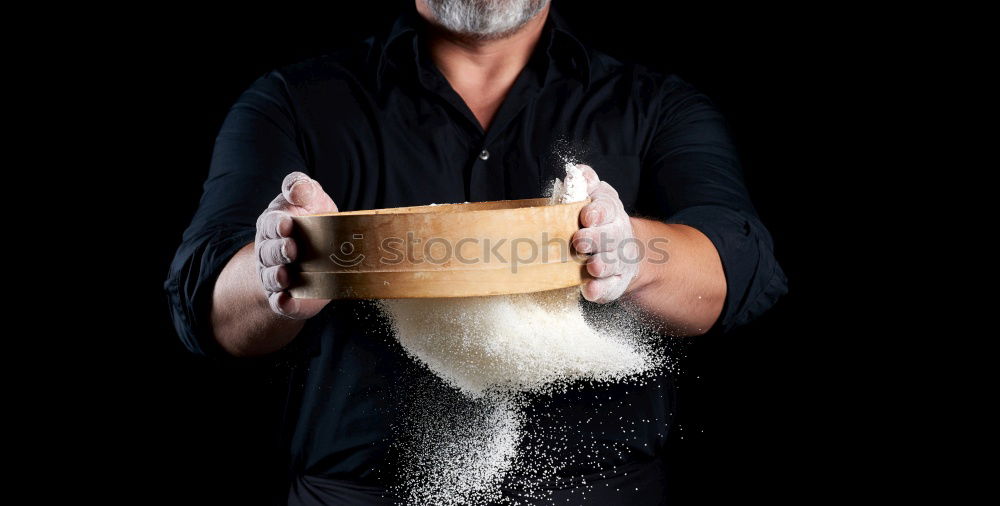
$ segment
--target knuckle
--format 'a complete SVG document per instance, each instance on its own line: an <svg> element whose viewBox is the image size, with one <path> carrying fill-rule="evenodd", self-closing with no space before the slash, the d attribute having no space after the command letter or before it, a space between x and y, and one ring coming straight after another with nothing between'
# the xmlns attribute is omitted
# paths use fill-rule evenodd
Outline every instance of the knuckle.
<svg viewBox="0 0 1000 506"><path fill-rule="evenodd" d="M619 197L617 190L606 181L602 181L599 187L599 191L604 194L612 198L617 200Z"/></svg>
<svg viewBox="0 0 1000 506"><path fill-rule="evenodd" d="M277 281L277 273L278 267L271 267L265 270L264 281L268 289L275 292L280 291L279 283Z"/></svg>
<svg viewBox="0 0 1000 506"><path fill-rule="evenodd" d="M270 211L266 211L259 215L256 221L256 227L259 236L262 231L266 222L266 218Z"/></svg>
<svg viewBox="0 0 1000 506"><path fill-rule="evenodd" d="M581 229L574 234L572 244L576 250L586 253L593 249L594 241L591 230L586 229Z"/></svg>
<svg viewBox="0 0 1000 506"><path fill-rule="evenodd" d="M284 285L281 281L281 266L275 266L261 270L261 281L266 292L279 292L284 289Z"/></svg>
<svg viewBox="0 0 1000 506"><path fill-rule="evenodd" d="M268 296L268 301L272 311L277 314L284 315L284 313L281 309L280 304L280 293L270 293Z"/></svg>
<svg viewBox="0 0 1000 506"><path fill-rule="evenodd" d="M255 243L255 251L258 268L261 269L265 266L264 257L264 250L267 240L260 240Z"/></svg>
<svg viewBox="0 0 1000 506"><path fill-rule="evenodd" d="M293 261L297 258L297 244L292 238L283 239L283 245L282 255L285 261L285 263L289 263Z"/></svg>
<svg viewBox="0 0 1000 506"><path fill-rule="evenodd" d="M269 251L271 247L272 240L266 240L260 243L259 242L257 261L258 259L258 264L265 267L270 266L269 259L270 255Z"/></svg>
<svg viewBox="0 0 1000 506"><path fill-rule="evenodd" d="M270 239L259 243L258 254L258 263L265 267L269 267L275 264L274 252L277 241Z"/></svg>
<svg viewBox="0 0 1000 506"><path fill-rule="evenodd" d="M280 193L274 198L273 198L266 209L267 210L283 209L289 204L285 197L284 193Z"/></svg>
<svg viewBox="0 0 1000 506"><path fill-rule="evenodd" d="M259 278L261 285L266 292L272 292L275 290L271 290L268 285L267 279L268 273L267 275L268 268L259 268L258 270Z"/></svg>
<svg viewBox="0 0 1000 506"><path fill-rule="evenodd" d="M260 234L267 239L282 237L281 229L284 222L291 214L281 210L268 210L258 218L257 228Z"/></svg>

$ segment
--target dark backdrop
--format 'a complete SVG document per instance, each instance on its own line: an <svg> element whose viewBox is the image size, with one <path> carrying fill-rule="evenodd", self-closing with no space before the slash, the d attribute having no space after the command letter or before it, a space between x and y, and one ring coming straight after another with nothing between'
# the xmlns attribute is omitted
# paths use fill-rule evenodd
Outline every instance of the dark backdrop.
<svg viewBox="0 0 1000 506"><path fill-rule="evenodd" d="M651 9L654 2L620 0L613 2L557 2L581 39L619 58L678 73L712 98L728 119L743 160L747 182L762 219L774 236L778 258L790 280L790 293L760 320L731 334L691 339L679 382L680 424L670 443L670 471L676 504L753 499L790 503L833 494L843 485L833 462L848 442L843 404L852 394L831 357L841 345L828 328L838 317L826 288L840 281L824 260L830 247L823 217L833 213L829 187L846 168L843 150L857 135L844 126L852 90L866 70L851 53L849 30L830 19L855 15L815 6L808 10L665 3L663 13ZM270 69L334 49L391 24L399 2L370 2L348 13L300 9L234 12L222 17L207 17L195 12L168 12L134 23L116 49L117 67L126 70L113 84L127 91L131 120L126 126L143 163L123 168L119 174L147 188L141 197L150 233L140 238L144 267L128 277L142 291L130 296L135 322L116 345L114 386L124 394L115 401L122 410L107 429L124 443L121 461L135 486L180 503L259 504L275 474L273 440L275 382L265 364L218 364L186 354L174 333L160 286L181 234L196 207L216 133L231 103L255 79Z"/></svg>

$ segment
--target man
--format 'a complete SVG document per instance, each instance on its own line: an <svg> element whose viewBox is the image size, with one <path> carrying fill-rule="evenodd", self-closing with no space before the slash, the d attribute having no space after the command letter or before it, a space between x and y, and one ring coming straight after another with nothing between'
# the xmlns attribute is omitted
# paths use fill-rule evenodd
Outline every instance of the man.
<svg viewBox="0 0 1000 506"><path fill-rule="evenodd" d="M245 356L276 354L293 364L285 419L290 460L290 504L382 503L392 467L387 461L391 418L401 400L395 394L406 359L390 340L376 339L364 305L357 302L293 299L286 291L297 252L290 215L452 202L539 197L545 184L561 174L560 158L568 155L585 164L591 203L582 209L574 248L592 255L586 268L594 278L580 288L586 300L599 304L625 299L662 324L673 335L700 335L714 328L725 331L758 316L786 291L785 277L773 257L770 236L757 218L743 184L738 161L720 115L706 98L675 76L663 76L592 51L572 35L546 0L415 0L388 33L349 50L271 72L257 81L234 105L220 131L202 201L178 251L167 283L175 324L186 345L195 353ZM592 389L554 400L565 420L617 444L615 451L595 451L595 462L563 471L599 484L588 498L601 504L657 504L664 500L663 472L659 462L670 421L670 390L655 382L640 388L588 387L619 401L614 408L596 406ZM668 263L628 262L621 259L624 245L666 238ZM628 437L598 428L603 419L630 419L639 432ZM570 485L552 492L556 502L581 501Z"/></svg>

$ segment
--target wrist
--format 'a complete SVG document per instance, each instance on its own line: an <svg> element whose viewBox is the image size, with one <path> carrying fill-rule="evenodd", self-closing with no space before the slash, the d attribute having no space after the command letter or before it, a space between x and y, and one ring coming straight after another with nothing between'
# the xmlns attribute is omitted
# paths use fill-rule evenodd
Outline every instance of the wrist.
<svg viewBox="0 0 1000 506"><path fill-rule="evenodd" d="M646 261L646 248L648 232L648 225L647 220L631 217L629 218L632 229L634 239L639 245L640 256L635 259L636 267L633 277L625 291L626 295L633 294L641 291L650 284L651 273Z"/></svg>

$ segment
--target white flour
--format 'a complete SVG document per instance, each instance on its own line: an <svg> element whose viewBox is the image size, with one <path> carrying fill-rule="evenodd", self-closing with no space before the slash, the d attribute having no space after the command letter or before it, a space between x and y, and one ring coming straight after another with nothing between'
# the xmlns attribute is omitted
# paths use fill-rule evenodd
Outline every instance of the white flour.
<svg viewBox="0 0 1000 506"><path fill-rule="evenodd" d="M396 299L383 301L383 307L390 317L396 338L408 353L452 386L476 399L489 390L512 391L538 391L561 382L583 379L610 380L642 372L651 368L651 359L629 336L597 331L586 322L579 300L579 287L526 294L480 297L425 299ZM581 171L575 164L567 163L565 181L556 178L550 202L565 203L583 200L587 197L586 182Z"/></svg>
<svg viewBox="0 0 1000 506"><path fill-rule="evenodd" d="M407 352L452 386L475 399L490 390L513 391L538 391L563 381L582 379L610 380L649 369L650 358L625 336L599 332L586 323L579 301L579 288L571 288L519 295L441 299L404 299L385 301L384 306L390 313L396 337Z"/></svg>
<svg viewBox="0 0 1000 506"><path fill-rule="evenodd" d="M573 380L616 381L640 375L657 367L653 354L621 324L616 331L594 328L584 317L578 287L536 293L486 297L383 300L381 304L404 351L478 406L472 415L466 411L459 422L441 425L448 406L425 412L426 420L416 422L417 447L410 450L413 467L403 479L404 496L413 504L465 504L499 499L499 485L514 464L523 418L516 401L522 392L553 393ZM587 197L586 182L575 164L566 163L566 178L554 182L550 200L551 204L579 201Z"/></svg>
<svg viewBox="0 0 1000 506"><path fill-rule="evenodd" d="M524 421L524 417L515 399L495 397L474 400L441 392L429 385L425 393L418 393L410 399L409 422L396 429L406 431L406 444L399 448L402 464L401 475L394 491L406 504L423 505L427 504L442 505L480 504L499 500L500 484L516 461Z"/></svg>
<svg viewBox="0 0 1000 506"><path fill-rule="evenodd" d="M566 163L564 167L566 172L564 180L557 178L553 184L552 193L550 199L550 205L583 201L588 195L587 188L587 184L581 169L575 163Z"/></svg>

